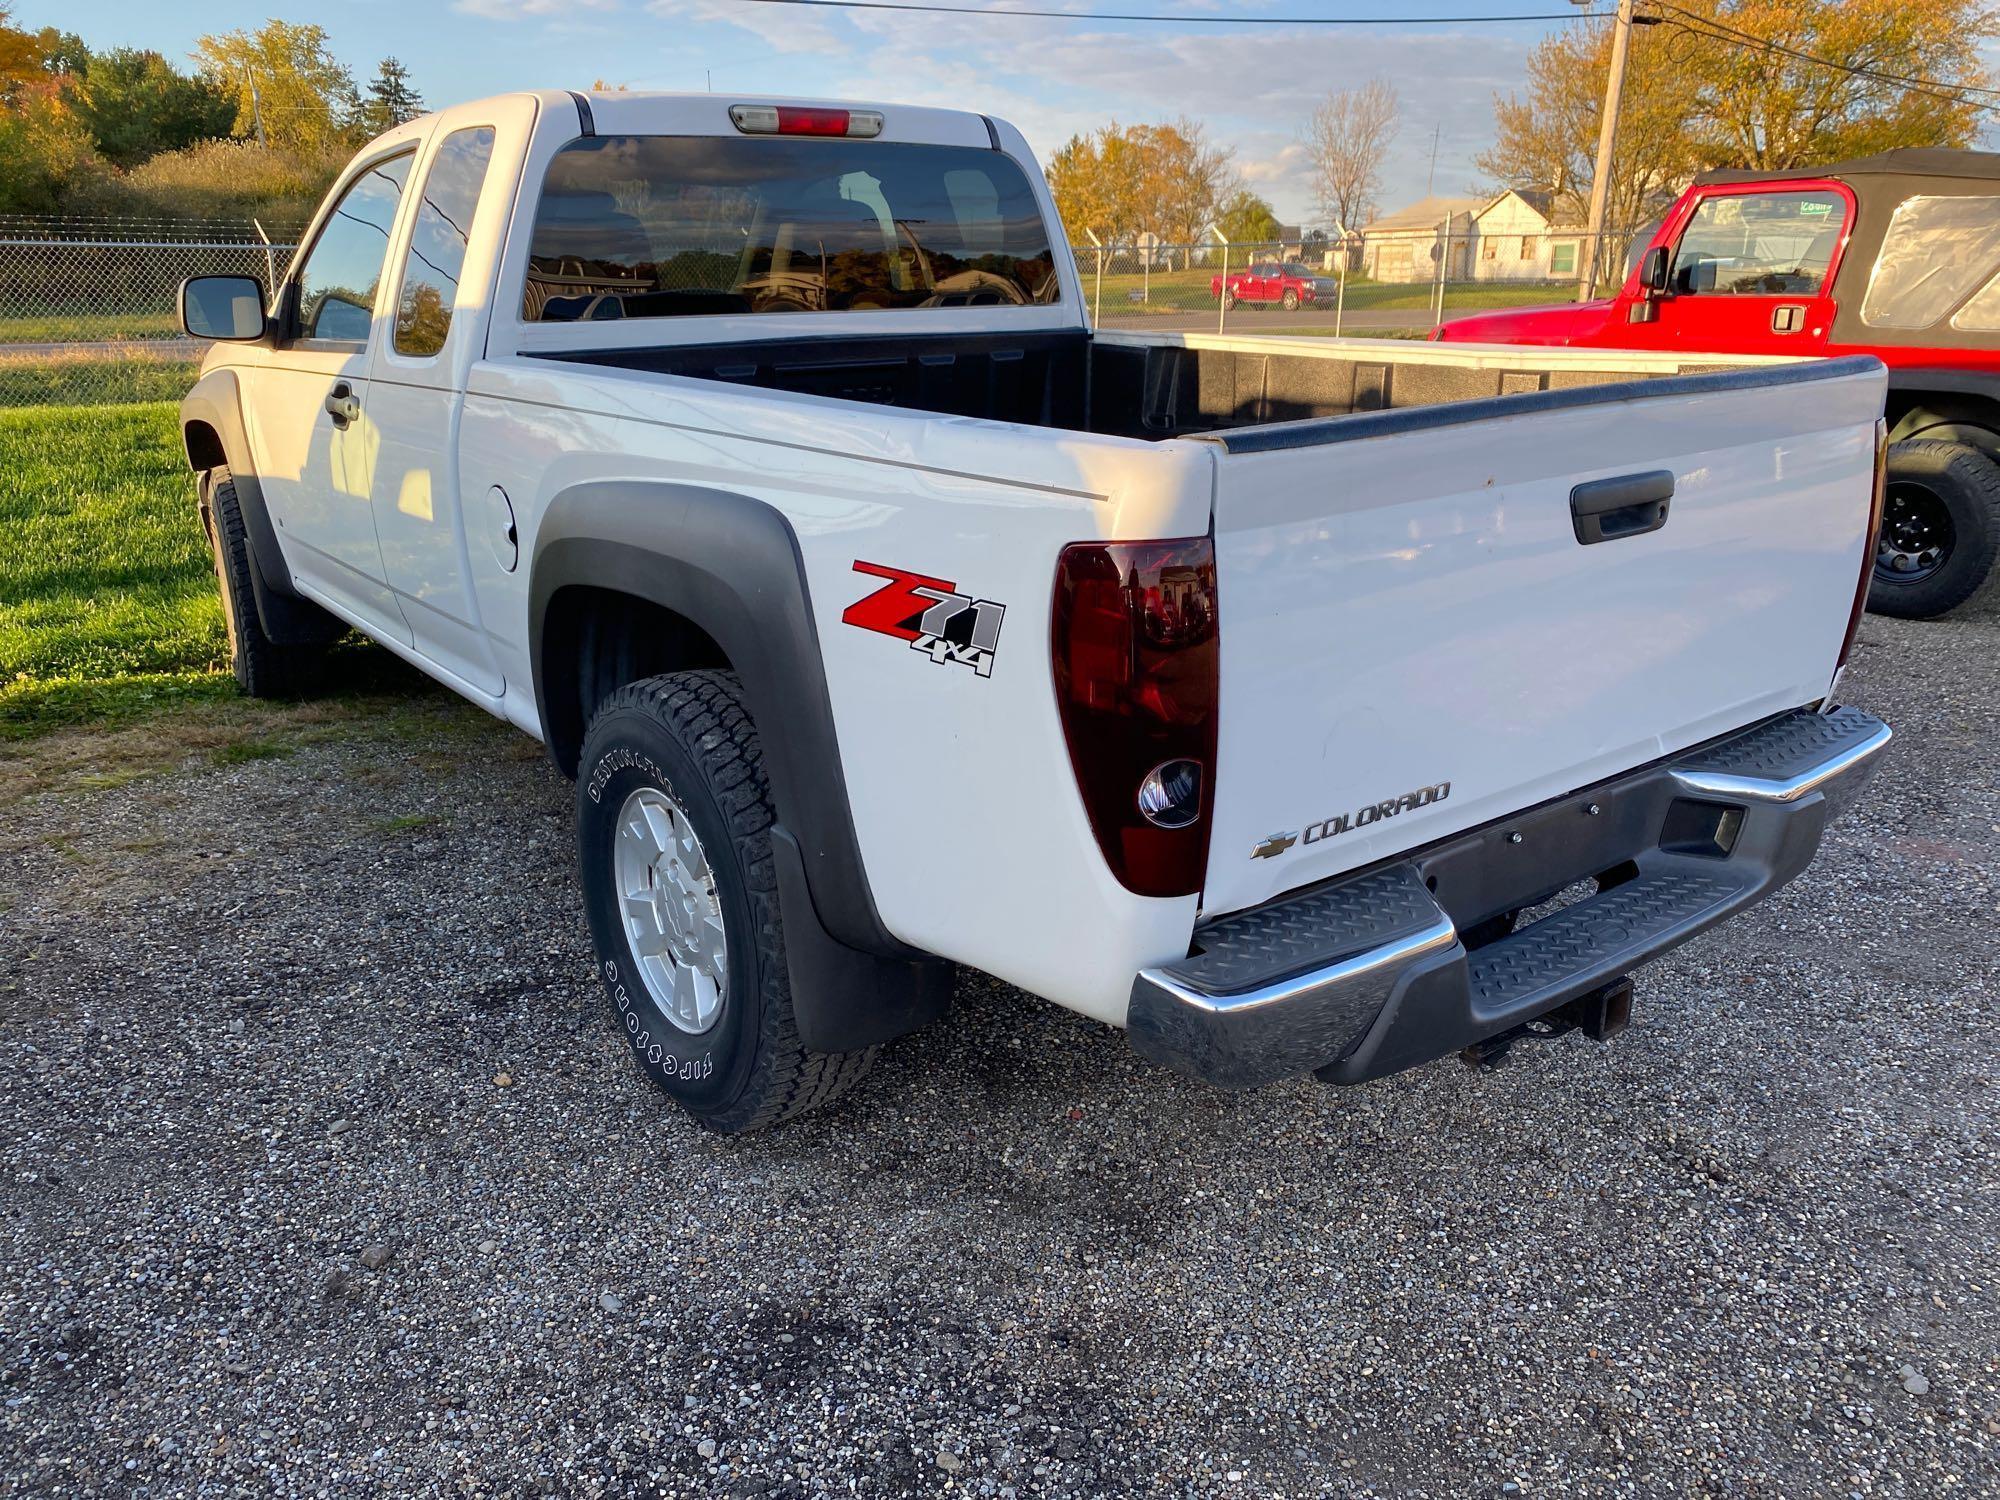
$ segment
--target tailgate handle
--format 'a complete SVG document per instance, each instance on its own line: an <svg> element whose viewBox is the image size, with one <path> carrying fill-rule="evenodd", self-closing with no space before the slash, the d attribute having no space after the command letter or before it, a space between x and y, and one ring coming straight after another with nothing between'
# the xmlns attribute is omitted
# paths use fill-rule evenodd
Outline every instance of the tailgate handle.
<svg viewBox="0 0 2000 1500"><path fill-rule="evenodd" d="M1669 505L1676 486L1673 472L1662 470L1586 482L1573 487L1569 498L1576 541L1588 545L1646 534L1663 528L1668 518Z"/></svg>

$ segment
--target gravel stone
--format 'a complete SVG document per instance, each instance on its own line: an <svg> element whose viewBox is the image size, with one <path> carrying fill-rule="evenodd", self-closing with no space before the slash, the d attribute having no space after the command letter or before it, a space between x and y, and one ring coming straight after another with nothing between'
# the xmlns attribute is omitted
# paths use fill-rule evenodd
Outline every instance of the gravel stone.
<svg viewBox="0 0 2000 1500"><path fill-rule="evenodd" d="M1871 790L1798 882L1637 975L1633 1029L1602 1047L1578 1036L1523 1047L1491 1073L1449 1061L1350 1091L1301 1080L1239 1095L1150 1067L1115 1034L969 973L947 1021L886 1049L873 1074L832 1110L748 1140L709 1136L645 1084L609 1026L575 892L570 787L519 734L422 687L348 719L272 710L289 755L219 766L203 751L133 780L109 730L0 745L0 1181L0 1495L778 1496L1449 1495L1978 1495L2000 1494L2000 1155L1991 1053L2000 1018L2000 612L1992 593L1945 622L1867 621L1842 695L1890 719L1899 737ZM422 1246L371 1276L353 1247Z"/></svg>

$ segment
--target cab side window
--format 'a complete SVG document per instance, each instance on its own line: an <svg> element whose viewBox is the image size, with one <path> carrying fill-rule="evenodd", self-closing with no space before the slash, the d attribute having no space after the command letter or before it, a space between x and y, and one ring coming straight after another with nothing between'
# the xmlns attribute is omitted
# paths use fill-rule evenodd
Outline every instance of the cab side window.
<svg viewBox="0 0 2000 1500"><path fill-rule="evenodd" d="M301 262L296 276L299 338L365 345L387 256L390 236L414 155L413 150L372 165L348 186Z"/></svg>
<svg viewBox="0 0 2000 1500"><path fill-rule="evenodd" d="M1822 192L1780 192L1711 197L1699 202L1677 248L1670 283L1676 295L1815 296L1821 292L1847 221L1846 200L1839 194Z"/></svg>
<svg viewBox="0 0 2000 1500"><path fill-rule="evenodd" d="M442 351L449 331L472 223L495 141L492 127L474 127L453 131L440 145L422 187L402 276L393 342L398 355L423 358Z"/></svg>

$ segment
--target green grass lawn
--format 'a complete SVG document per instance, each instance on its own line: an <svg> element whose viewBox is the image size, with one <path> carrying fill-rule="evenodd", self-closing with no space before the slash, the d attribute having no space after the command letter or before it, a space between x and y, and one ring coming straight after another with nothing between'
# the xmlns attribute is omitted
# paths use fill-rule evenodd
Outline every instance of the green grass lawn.
<svg viewBox="0 0 2000 1500"><path fill-rule="evenodd" d="M191 481L178 441L173 403L158 401L139 404L0 409L0 521L9 541L0 551L0 730L27 728L193 696L230 694L220 608Z"/></svg>
<svg viewBox="0 0 2000 1500"><path fill-rule="evenodd" d="M170 310L149 313L119 312L0 312L0 349L8 342L57 342L179 337L182 333L178 311Z"/></svg>
<svg viewBox="0 0 2000 1500"><path fill-rule="evenodd" d="M1102 285L1101 309L1104 316L1213 310L1216 304L1210 286L1220 267L1198 267L1193 270L1154 271L1149 278L1137 273L1105 274ZM1538 283L1451 282L1445 288L1446 315L1495 308L1557 303L1572 300L1573 287ZM1381 283L1350 277L1343 306L1348 312L1426 310L1433 305L1436 289L1432 283ZM1097 283L1091 259L1080 253L1078 263L1087 299L1097 297Z"/></svg>
<svg viewBox="0 0 2000 1500"><path fill-rule="evenodd" d="M177 402L196 380L197 362L146 357L110 358L46 357L10 359L0 344L0 408L88 407L108 403L144 402L149 403Z"/></svg>

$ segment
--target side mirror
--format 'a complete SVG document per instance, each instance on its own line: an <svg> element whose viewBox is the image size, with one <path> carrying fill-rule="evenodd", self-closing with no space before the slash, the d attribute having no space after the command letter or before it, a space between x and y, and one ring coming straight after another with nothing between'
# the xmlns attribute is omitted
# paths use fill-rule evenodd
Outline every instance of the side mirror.
<svg viewBox="0 0 2000 1500"><path fill-rule="evenodd" d="M1649 250L1642 261L1641 274L1641 285L1653 296L1662 295L1667 291L1670 271L1668 252L1665 246L1656 246Z"/></svg>
<svg viewBox="0 0 2000 1500"><path fill-rule="evenodd" d="M261 284L254 278L240 276L206 276L187 279L180 285L180 322L186 333L197 339L221 341L254 341L263 337L266 325Z"/></svg>

